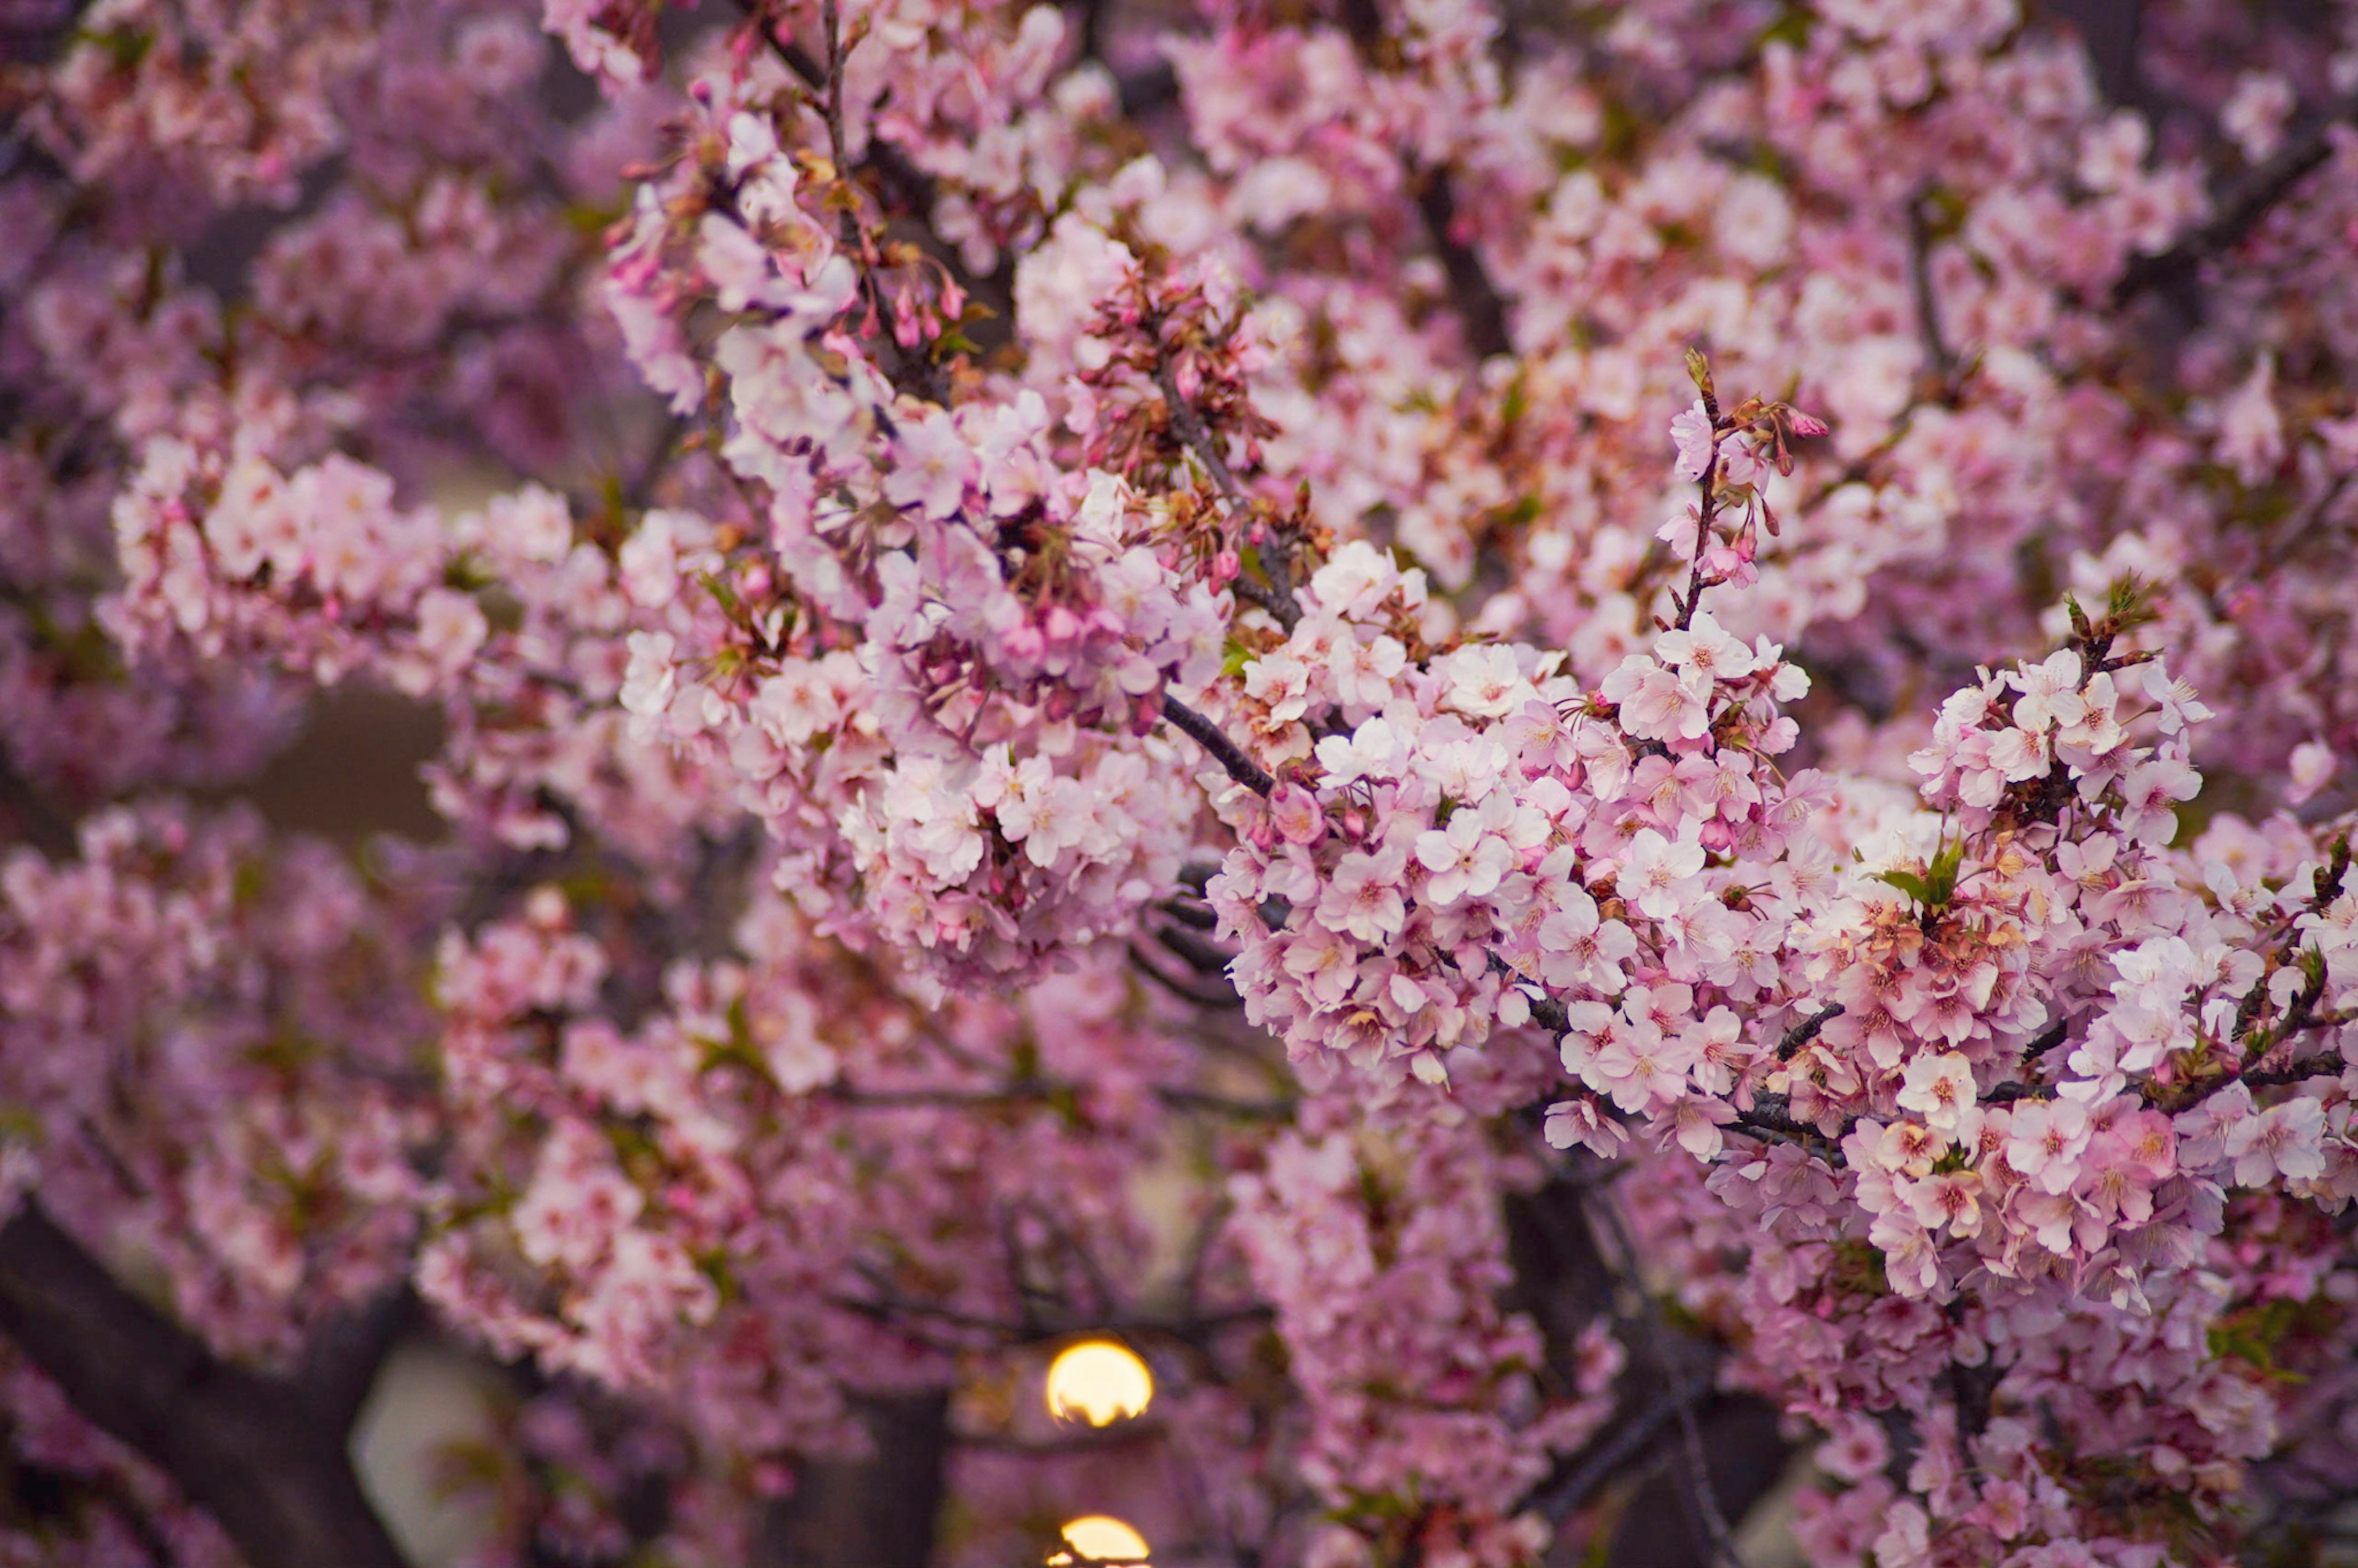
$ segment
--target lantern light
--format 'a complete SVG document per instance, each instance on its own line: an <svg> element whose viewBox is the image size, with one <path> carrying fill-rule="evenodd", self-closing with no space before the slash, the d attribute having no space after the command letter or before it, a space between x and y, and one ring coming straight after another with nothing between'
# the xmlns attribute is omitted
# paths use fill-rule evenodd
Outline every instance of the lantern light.
<svg viewBox="0 0 2358 1568"><path fill-rule="evenodd" d="M1150 1547L1141 1535L1125 1521L1109 1516L1094 1515L1076 1519L1063 1525L1061 1533L1069 1550L1058 1552L1046 1559L1050 1568L1068 1568L1078 1558L1093 1563L1115 1563L1135 1564L1146 1568Z"/></svg>
<svg viewBox="0 0 2358 1568"><path fill-rule="evenodd" d="M1077 1417L1094 1427L1105 1427L1116 1421L1139 1416L1148 1408L1153 1394L1153 1379L1144 1361L1127 1346L1108 1339L1091 1339L1070 1346L1055 1357L1046 1374L1045 1393L1048 1411L1061 1421Z"/></svg>

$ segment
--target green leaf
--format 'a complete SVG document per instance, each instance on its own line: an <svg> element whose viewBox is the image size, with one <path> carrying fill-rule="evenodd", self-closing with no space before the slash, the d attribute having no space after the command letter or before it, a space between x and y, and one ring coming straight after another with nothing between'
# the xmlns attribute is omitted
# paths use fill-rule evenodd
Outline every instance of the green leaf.
<svg viewBox="0 0 2358 1568"><path fill-rule="evenodd" d="M1913 872L1899 871L1887 871L1876 873L1877 880L1882 881L1904 892L1920 903L1929 904L1934 903L1930 887L1924 878Z"/></svg>

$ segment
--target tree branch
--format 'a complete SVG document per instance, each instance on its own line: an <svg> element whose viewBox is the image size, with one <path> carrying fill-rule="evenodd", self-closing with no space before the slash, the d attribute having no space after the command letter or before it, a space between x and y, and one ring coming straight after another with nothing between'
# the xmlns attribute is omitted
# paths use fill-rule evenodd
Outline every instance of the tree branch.
<svg viewBox="0 0 2358 1568"><path fill-rule="evenodd" d="M2336 105L2304 135L2288 145L2222 204L2216 216L2166 252L2132 260L2112 291L2115 305L2124 304L2147 291L2181 287L2195 281L2203 264L2231 251L2243 242L2299 184L2325 163L2333 152L2332 129L2358 114L2358 99L2348 99Z"/></svg>
<svg viewBox="0 0 2358 1568"><path fill-rule="evenodd" d="M1789 1062L1795 1054L1815 1038L1828 1023L1844 1015L1846 1009L1842 1003L1833 1003L1790 1027L1780 1039L1776 1051L1777 1059L1781 1062Z"/></svg>
<svg viewBox="0 0 2358 1568"><path fill-rule="evenodd" d="M1156 361L1152 373L1173 431L1205 467L1240 527L1253 515L1252 503L1228 465L1217 439L1178 384L1176 373L1155 322ZM1295 600L1291 572L1291 542L1273 523L1266 529L1260 564L1269 581L1266 590L1239 577L1234 585L1237 593L1267 611L1289 634L1302 617Z"/></svg>
<svg viewBox="0 0 2358 1568"><path fill-rule="evenodd" d="M299 1382L321 1422L349 1434L391 1350L416 1319L419 1300L406 1280L326 1325L307 1351Z"/></svg>
<svg viewBox="0 0 2358 1568"><path fill-rule="evenodd" d="M1466 330L1469 346L1481 360L1512 353L1514 349L1506 325L1506 305L1476 253L1455 236L1456 207L1454 191L1445 169L1428 170L1417 197L1418 207L1449 281L1452 304Z"/></svg>
<svg viewBox="0 0 2358 1568"><path fill-rule="evenodd" d="M1712 1378L1706 1374L1680 1382L1645 1409L1617 1424L1605 1443L1582 1456L1581 1464L1544 1488L1535 1498L1537 1509L1551 1522L1559 1526L1577 1513L1606 1481L1648 1448L1663 1428L1677 1420L1680 1411L1714 1399L1717 1393Z"/></svg>
<svg viewBox="0 0 2358 1568"><path fill-rule="evenodd" d="M0 822L5 822L20 838L55 863L71 859L78 849L78 837L72 822L55 807L37 787L16 769L5 752L0 752Z"/></svg>
<svg viewBox="0 0 2358 1568"><path fill-rule="evenodd" d="M923 1390L913 1393L860 1397L854 1405L873 1443L872 1454L857 1459L810 1460L802 1465L794 1493L773 1509L752 1559L759 1568L925 1568L933 1552L951 1445L946 1390Z"/></svg>
<svg viewBox="0 0 2358 1568"><path fill-rule="evenodd" d="M403 1558L358 1484L347 1446L341 1398L323 1402L295 1380L252 1371L218 1358L192 1334L128 1291L30 1197L0 1229L0 1328L63 1393L81 1414L157 1465L220 1525L253 1568L405 1568Z"/></svg>
<svg viewBox="0 0 2358 1568"><path fill-rule="evenodd" d="M1469 346L1480 360L1514 352L1506 324L1506 304L1476 254L1455 234L1458 206L1446 168L1421 168L1412 157L1403 157L1404 169L1415 192L1415 205L1447 277L1452 308L1460 319ZM1363 60L1372 69L1379 68L1384 42L1382 18L1375 0L1343 0L1344 26Z"/></svg>
<svg viewBox="0 0 2358 1568"><path fill-rule="evenodd" d="M872 133L859 167L875 176L880 194L925 222L928 228L938 193L934 179L908 160L899 148ZM811 92L820 95L823 111L831 92L839 107L840 82L830 83L830 72L797 43L781 34L756 0L738 0L751 26L788 71ZM1013 306L1011 268L1004 265L990 276L979 276L967 269L954 247L928 247L964 293L1004 319L1011 316ZM838 134L837 125L830 124L830 138ZM838 162L838 173L851 172Z"/></svg>
<svg viewBox="0 0 2358 1568"><path fill-rule="evenodd" d="M1907 198L1906 211L1909 257L1909 276L1920 340L1927 362L1927 367L1936 381L1939 400L1944 404L1955 401L1957 362L1942 333L1937 299L1931 274L1931 232L1924 209L1930 193L1920 189Z"/></svg>
<svg viewBox="0 0 2358 1568"><path fill-rule="evenodd" d="M1662 1372L1675 1377L1679 1368L1671 1352L1671 1335L1659 1303L1643 1280L1637 1246L1621 1210L1618 1195L1608 1189L1585 1195L1585 1206L1591 1218L1612 1241L1617 1269L1639 1297L1639 1326L1642 1329L1652 1359ZM1687 1484L1688 1501L1714 1564L1741 1566L1732 1530L1716 1496L1692 1400L1674 1400L1671 1413L1679 1427Z"/></svg>
<svg viewBox="0 0 2358 1568"><path fill-rule="evenodd" d="M1210 753L1233 780L1265 797L1275 788L1275 779L1261 768L1208 719L1165 695L1162 701L1163 717Z"/></svg>

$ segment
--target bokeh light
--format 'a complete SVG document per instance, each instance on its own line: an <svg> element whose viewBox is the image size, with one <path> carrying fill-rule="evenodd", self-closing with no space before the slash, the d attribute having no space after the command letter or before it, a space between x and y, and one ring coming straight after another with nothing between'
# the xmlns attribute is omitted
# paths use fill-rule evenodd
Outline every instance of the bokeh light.
<svg viewBox="0 0 2358 1568"><path fill-rule="evenodd" d="M1069 1549L1048 1558L1049 1568L1063 1568L1080 1558L1101 1563L1145 1563L1150 1552L1147 1541L1134 1528L1119 1519L1098 1514L1076 1519L1063 1525L1061 1532Z"/></svg>
<svg viewBox="0 0 2358 1568"><path fill-rule="evenodd" d="M1143 1360L1125 1346L1109 1340L1093 1339L1072 1345L1056 1356L1046 1373L1045 1396L1049 1411L1060 1419L1078 1418L1098 1428L1143 1413L1153 1398L1152 1376Z"/></svg>

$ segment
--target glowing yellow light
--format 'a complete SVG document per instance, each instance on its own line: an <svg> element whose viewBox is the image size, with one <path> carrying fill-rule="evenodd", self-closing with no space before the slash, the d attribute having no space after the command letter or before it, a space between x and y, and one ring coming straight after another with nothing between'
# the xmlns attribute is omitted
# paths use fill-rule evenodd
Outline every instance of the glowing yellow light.
<svg viewBox="0 0 2358 1568"><path fill-rule="evenodd" d="M1145 1563L1149 1554L1149 1545L1137 1530L1122 1520L1108 1516L1087 1516L1065 1523L1061 1532L1070 1551L1055 1553L1047 1561L1051 1568L1065 1568L1078 1557L1096 1563Z"/></svg>
<svg viewBox="0 0 2358 1568"><path fill-rule="evenodd" d="M1056 1356L1047 1373L1045 1391L1048 1410L1061 1420L1077 1416L1094 1427L1105 1427L1116 1420L1137 1416L1146 1411L1153 1393L1152 1378L1144 1361L1124 1346L1107 1340L1088 1340L1071 1346Z"/></svg>

